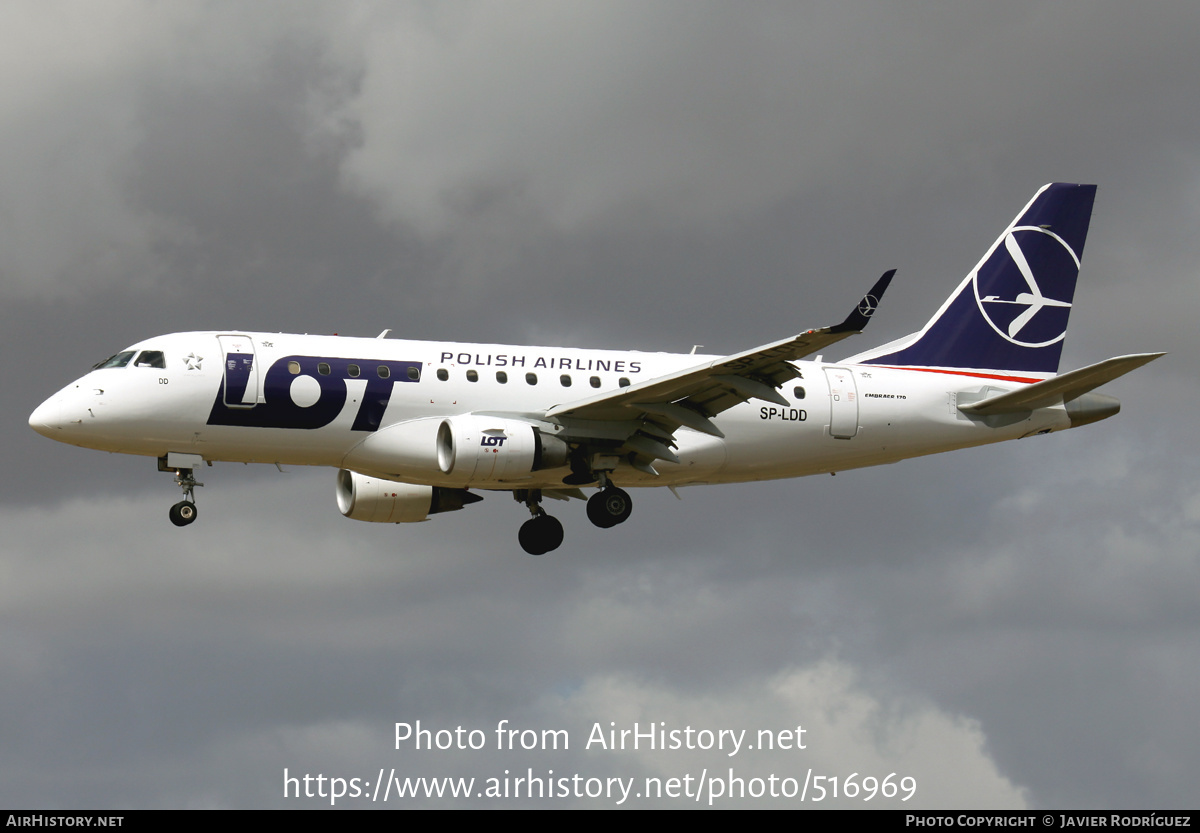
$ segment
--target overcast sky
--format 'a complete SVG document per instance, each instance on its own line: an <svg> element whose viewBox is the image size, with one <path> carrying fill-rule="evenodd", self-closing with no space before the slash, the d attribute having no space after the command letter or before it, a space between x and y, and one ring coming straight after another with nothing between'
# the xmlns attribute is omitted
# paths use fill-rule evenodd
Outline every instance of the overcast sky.
<svg viewBox="0 0 1200 833"><path fill-rule="evenodd" d="M39 2L0 5L0 348L7 360L0 518L0 803L14 808L327 807L329 800L284 800L284 772L375 780L382 767L401 775L630 777L865 775L915 778L912 801L833 800L817 806L960 808L1173 808L1193 806L1200 748L1194 696L1200 689L1200 495L1195 436L1200 187L1200 6L1194 3L791 3L607 2L273 3ZM195 329L319 332L406 338L726 353L838 321L885 268L900 270L869 331L843 345L846 356L917 329L1040 185L1053 180L1100 185L1062 369L1126 353L1168 350L1171 355L1105 387L1125 404L1119 417L1067 433L808 480L635 493L632 519L611 531L590 526L580 503L553 506L568 535L560 551L533 559L515 543L525 510L503 496L411 527L357 523L337 514L333 471L220 464L204 471L198 523L176 530L166 516L179 491L152 461L52 444L26 427L33 407L102 358L152 334ZM584 748L592 726L805 731L805 750L618 752ZM488 749L458 752L395 750L395 722L486 731ZM516 728L567 729L570 749L533 753L495 750L498 721ZM532 806L613 806L607 797L532 801ZM631 799L629 806L694 806L690 801ZM489 804L445 799L383 806Z"/></svg>

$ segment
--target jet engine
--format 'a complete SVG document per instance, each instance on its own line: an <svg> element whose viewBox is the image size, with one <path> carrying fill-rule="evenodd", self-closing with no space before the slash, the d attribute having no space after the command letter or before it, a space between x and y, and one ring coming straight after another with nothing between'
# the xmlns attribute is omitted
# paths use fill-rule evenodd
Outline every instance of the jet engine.
<svg viewBox="0 0 1200 833"><path fill-rule="evenodd" d="M483 498L464 489L433 487L379 479L343 469L337 473L337 500L339 509L344 516L356 520L374 522L402 523L423 521L430 515L460 509L464 506L479 501Z"/></svg>
<svg viewBox="0 0 1200 833"><path fill-rule="evenodd" d="M565 466L568 462L569 448L565 442L520 419L472 414L448 417L422 418L393 424L370 435L342 459L342 465L360 471L376 472L416 480L448 481L457 485L496 484L528 477L531 472Z"/></svg>
<svg viewBox="0 0 1200 833"><path fill-rule="evenodd" d="M443 473L473 481L500 481L524 476L534 471L561 467L567 464L569 448L561 439L544 433L528 423L510 419L469 414L444 419L438 429L436 443L438 467Z"/></svg>

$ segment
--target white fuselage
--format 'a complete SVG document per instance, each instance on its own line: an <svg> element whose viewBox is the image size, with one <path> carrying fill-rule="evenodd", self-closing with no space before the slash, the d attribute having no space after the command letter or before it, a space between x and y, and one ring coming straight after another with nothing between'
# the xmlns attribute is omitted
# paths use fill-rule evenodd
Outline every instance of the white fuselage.
<svg viewBox="0 0 1200 833"><path fill-rule="evenodd" d="M535 415L560 405L689 368L715 356L235 332L196 332L155 337L128 348L134 354L124 365L93 370L46 401L29 419L36 431L60 441L101 450L159 457L171 453L200 454L205 460L364 468L355 464L355 449L375 433L401 423L473 413ZM957 410L960 395L969 399L1019 388L1035 379L997 374L959 373L818 362L795 362L802 375L779 389L788 407L752 399L713 418L724 439L681 428L676 433L678 463L658 460L653 473L620 464L611 479L622 486L674 485L779 479L862 467L1071 427L1063 407L1042 408L1004 425L966 417ZM374 472L425 485L519 489L561 487L568 468L542 470L501 481L477 482L433 469ZM137 364L138 358L160 352L163 360Z"/></svg>

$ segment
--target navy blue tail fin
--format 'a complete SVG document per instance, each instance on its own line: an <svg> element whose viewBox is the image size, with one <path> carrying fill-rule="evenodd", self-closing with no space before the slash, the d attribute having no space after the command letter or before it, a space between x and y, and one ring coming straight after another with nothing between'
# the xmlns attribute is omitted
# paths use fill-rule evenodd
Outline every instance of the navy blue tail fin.
<svg viewBox="0 0 1200 833"><path fill-rule="evenodd" d="M920 332L846 360L850 363L990 372L1021 372L1047 376L1057 371L1097 186L1054 183L1042 187Z"/></svg>

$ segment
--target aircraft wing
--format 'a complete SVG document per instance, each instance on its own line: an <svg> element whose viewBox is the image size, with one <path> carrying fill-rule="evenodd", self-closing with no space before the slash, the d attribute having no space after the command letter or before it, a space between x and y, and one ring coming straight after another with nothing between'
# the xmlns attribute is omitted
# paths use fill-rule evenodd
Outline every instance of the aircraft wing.
<svg viewBox="0 0 1200 833"><path fill-rule="evenodd" d="M777 391L780 386L800 374L791 362L820 351L851 335L862 332L895 273L891 269L881 277L842 323L833 326L806 331L795 336L596 396L555 406L546 411L543 417L562 423L570 436L571 423L640 421L644 431L648 422L658 427L657 438L669 441L674 431L682 425L716 437L725 436L710 418L736 405L755 398L785 406L789 404ZM674 455L659 442L640 436L631 436L625 445L647 457L671 459Z"/></svg>

